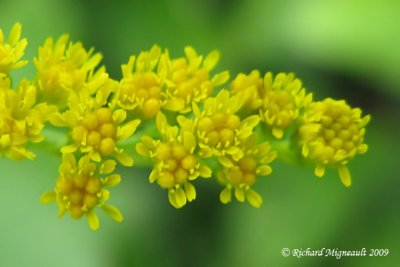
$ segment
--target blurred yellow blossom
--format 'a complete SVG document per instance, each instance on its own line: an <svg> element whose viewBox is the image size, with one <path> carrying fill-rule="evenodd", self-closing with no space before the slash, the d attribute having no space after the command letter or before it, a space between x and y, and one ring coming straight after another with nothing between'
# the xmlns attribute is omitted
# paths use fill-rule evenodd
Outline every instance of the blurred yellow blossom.
<svg viewBox="0 0 400 267"><path fill-rule="evenodd" d="M258 70L254 70L248 75L241 73L240 72L232 82L230 87L232 95L239 94L237 93L242 93L242 95L245 99L243 105L251 110L255 110L259 109L262 104L261 94L263 90L263 80Z"/></svg>
<svg viewBox="0 0 400 267"><path fill-rule="evenodd" d="M154 166L149 178L151 183L156 182L163 188L168 189L168 194L169 202L176 208L180 208L186 205L187 201L192 202L196 197L196 192L195 188L191 182L199 177L207 178L211 177L211 169L200 163L195 152L197 146L195 137L192 132L182 130L179 132L178 126L170 126L162 113L158 113L156 120L157 128L161 136L161 140L155 140L148 136L143 136L140 143L136 145L137 152L141 155L149 158L154 162Z"/></svg>
<svg viewBox="0 0 400 267"><path fill-rule="evenodd" d="M0 29L0 73L8 74L13 69L19 68L27 64L27 61L20 61L21 57L24 55L24 51L27 45L27 39L21 39L21 32L22 26L20 23L16 23L12 28L7 41L4 40L4 35L2 29Z"/></svg>
<svg viewBox="0 0 400 267"><path fill-rule="evenodd" d="M118 147L118 142L125 140L132 136L141 120L136 119L125 122L127 115L125 110L121 109L115 109L111 107L107 107L107 102L116 85L114 81L108 79L98 90L95 96L91 96L85 91L70 94L69 101L69 108L66 112L52 114L51 119L52 123L57 126L66 126L71 128L70 134L73 143L62 147L61 151L63 154L78 151L82 153L87 153L92 160L99 162L102 158L112 156L116 158L120 163L126 166L133 166L133 158L126 154L123 148Z"/></svg>
<svg viewBox="0 0 400 267"><path fill-rule="evenodd" d="M311 103L312 99L312 94L307 94L305 90L302 86L302 82L292 73L287 74L285 73L280 73L273 77L272 72L265 73L264 82L264 88L261 94L262 100L262 106L260 110L260 119L272 128L272 133L274 137L280 139L284 134L285 129L289 127L295 119L297 119L300 113L305 107Z"/></svg>
<svg viewBox="0 0 400 267"><path fill-rule="evenodd" d="M110 192L104 188L115 186L120 183L121 178L119 174L110 174L115 170L116 162L112 160L106 160L99 165L91 161L88 156L81 157L78 162L72 154L64 154L62 162L59 168L59 176L54 191L45 193L41 196L41 203L46 204L56 201L59 208L59 217L63 216L67 211L74 219L78 219L85 215L87 215L88 223L92 230L97 230L99 226L99 220L94 210L97 207L101 208L104 212L113 218L116 222L121 222L123 218L119 210L112 206L104 204L109 200Z"/></svg>
<svg viewBox="0 0 400 267"><path fill-rule="evenodd" d="M115 99L120 107L129 110L134 110L138 112L138 114L146 118L153 118L158 112L162 104L162 94L161 90L162 86L162 81L156 71L156 68L161 54L161 50L159 46L155 45L149 51L141 52L137 58L135 56L131 56L127 64L122 65L122 74L123 76L117 91L117 95ZM175 111L182 107L176 106Z"/></svg>
<svg viewBox="0 0 400 267"><path fill-rule="evenodd" d="M299 141L302 148L302 155L307 159L316 164L315 175L320 177L324 175L325 167L332 167L337 168L342 182L346 186L351 186L351 178L350 173L347 167L347 163L358 154L366 153L368 146L364 143L365 127L370 120L369 114L361 118L361 109L357 108L352 108L343 100L334 100L328 97L322 101L312 103L305 114L299 129Z"/></svg>
<svg viewBox="0 0 400 267"><path fill-rule="evenodd" d="M52 37L47 38L44 44L39 49L39 55L34 60L37 72L36 80L39 91L41 101L45 101L50 104L56 104L60 110L66 107L68 96L71 92L79 92L84 86L102 59L101 53L95 53L93 48L87 51L80 42L74 43L69 41L69 35L63 34L55 43ZM106 76L103 69L99 69L103 76Z"/></svg>
<svg viewBox="0 0 400 267"><path fill-rule="evenodd" d="M4 155L11 159L21 159L25 158L32 159L36 156L32 152L26 149L26 144L29 142L37 143L43 141L42 131L47 118L48 108L46 104L36 104L36 87L27 80L22 80L16 90L10 89L10 79L4 74L0 74L0 155Z"/></svg>
<svg viewBox="0 0 400 267"><path fill-rule="evenodd" d="M184 49L186 57L179 58L171 60L168 51L164 52L160 59L159 70L160 74L165 81L166 91L166 101L164 105L165 109L178 111L182 113L190 112L192 108L192 103L199 103L208 97L211 96L215 87L224 84L229 78L229 72L227 71L220 72L210 77L210 73L215 67L219 60L220 56L219 51L212 51L203 59L203 55L198 55L192 47L189 46ZM181 106L183 107L175 110L176 106Z"/></svg>
<svg viewBox="0 0 400 267"><path fill-rule="evenodd" d="M241 148L243 141L247 139L253 132L254 127L258 124L260 119L258 115L253 115L242 119L236 114L243 105L243 99L240 93L231 97L227 90L223 90L215 97L206 99L203 110L194 103L193 108L195 116L194 120L185 119L183 116L178 117L178 120L183 127L194 131L198 140L200 149L199 154L201 157L208 158L212 156L216 156L221 164L227 167L232 167L231 157L234 160L238 160L243 156L243 152ZM186 126L191 124L193 126Z"/></svg>
<svg viewBox="0 0 400 267"><path fill-rule="evenodd" d="M271 174L272 170L269 164L275 159L277 155L275 151L272 151L269 142L257 144L256 134L252 134L242 145L242 149L245 155L237 161L233 160L233 165L229 167L225 166L221 172L218 175L219 180L226 186L219 196L222 203L226 204L231 201L232 189L235 196L238 201L242 202L246 200L254 207L259 207L262 203L262 197L255 191L251 188L254 184L259 176L266 176Z"/></svg>

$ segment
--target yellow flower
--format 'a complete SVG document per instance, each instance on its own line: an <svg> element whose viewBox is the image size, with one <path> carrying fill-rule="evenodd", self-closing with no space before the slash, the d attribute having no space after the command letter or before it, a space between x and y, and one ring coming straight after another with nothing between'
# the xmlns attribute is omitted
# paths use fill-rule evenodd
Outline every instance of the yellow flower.
<svg viewBox="0 0 400 267"><path fill-rule="evenodd" d="M49 103L58 105L60 109L64 108L67 103L68 95L72 92L79 92L85 84L90 78L95 69L99 64L102 58L101 53L94 53L94 49L86 51L81 42L75 43L69 41L69 36L66 34L60 37L56 42L51 38L46 39L45 43L39 49L39 56L34 61L37 71L37 84L40 91L41 100ZM106 75L103 68L99 71L104 75Z"/></svg>
<svg viewBox="0 0 400 267"><path fill-rule="evenodd" d="M300 113L305 107L311 103L312 99L312 94L306 94L306 92L302 85L301 81L292 73L287 74L285 73L280 73L273 77L271 72L267 72L264 78L264 89L261 95L263 102L260 111L260 116L261 120L271 127L274 137L280 139L284 134L285 129L289 127L295 119L297 119Z"/></svg>
<svg viewBox="0 0 400 267"><path fill-rule="evenodd" d="M85 215L87 216L89 226L93 230L97 230L99 226L99 220L94 210L97 207L101 208L104 212L113 218L116 222L121 222L123 218L119 210L112 206L105 204L110 196L110 192L103 188L112 187L120 183L121 178L119 174L110 174L115 170L116 162L112 160L106 160L100 166L90 160L88 156L81 157L78 162L72 154L64 154L62 163L59 168L59 177L57 181L56 186L53 192L44 193L41 198L42 204L47 204L56 201L59 208L59 217L63 216L67 211L74 219L78 219Z"/></svg>
<svg viewBox="0 0 400 267"><path fill-rule="evenodd" d="M154 163L154 167L149 177L151 183L156 182L163 188L168 189L168 194L169 202L176 208L180 208L192 201L196 198L196 192L195 188L191 182L199 177L207 178L211 176L211 169L199 162L195 152L197 146L195 137L192 132L181 130L178 134L178 127L169 125L164 115L159 113L156 119L157 128L161 136L161 140L155 140L148 136L143 136L140 143L136 144L136 150L141 155L150 158Z"/></svg>
<svg viewBox="0 0 400 267"><path fill-rule="evenodd" d="M10 81L5 74L0 74L0 155L4 155L9 158L17 160L25 158L32 159L36 156L24 146L29 142L37 143L42 141L41 131L47 118L47 114L49 110L46 104L36 104L36 88L26 80L22 80L16 90L10 89Z"/></svg>
<svg viewBox="0 0 400 267"><path fill-rule="evenodd" d="M216 97L210 98L205 101L203 110L199 109L195 103L193 109L196 118L192 121L181 116L177 118L182 127L194 132L198 140L200 149L199 154L201 157L208 158L212 156L216 156L221 164L227 167L232 167L231 158L238 160L243 156L243 152L241 148L242 144L253 132L254 127L258 124L260 119L258 115L253 115L246 118L242 119L236 114L243 105L243 99L240 93L234 96L230 96L228 90L222 90Z"/></svg>
<svg viewBox="0 0 400 267"><path fill-rule="evenodd" d="M219 180L226 185L226 186L219 196L222 203L226 204L231 201L232 190L234 190L234 195L238 201L243 202L246 200L254 207L259 207L262 203L262 197L255 191L251 188L254 184L259 176L266 176L271 174L272 170L269 164L275 159L277 155L275 151L271 151L271 147L268 142L265 142L260 144L256 144L256 135L252 134L245 142L243 145L244 156L240 159L236 161L233 160L233 165L229 167L224 167L223 171L218 174Z"/></svg>
<svg viewBox="0 0 400 267"><path fill-rule="evenodd" d="M368 147L364 142L365 128L370 119L369 115L361 117L361 109L357 108L352 108L343 100L335 100L328 98L322 101L312 103L305 114L301 125L299 129L299 138L303 156L316 164L315 175L319 177L324 176L325 168L331 166L338 169L339 175L343 184L346 186L351 186L351 177L347 167L347 163L358 154L362 154L366 152Z"/></svg>
<svg viewBox="0 0 400 267"><path fill-rule="evenodd" d="M168 52L163 53L160 60L159 69L160 75L165 79L166 93L166 101L164 105L164 109L173 110L177 105L183 107L177 110L182 113L190 112L192 107L192 103L200 103L208 97L211 96L215 87L224 84L229 78L229 73L226 71L218 73L210 78L210 73L215 67L219 60L219 52L215 51L210 52L203 61L203 56L199 56L192 47L184 47L186 58L179 58L171 60Z"/></svg>
<svg viewBox="0 0 400 267"><path fill-rule="evenodd" d="M126 166L133 166L133 159L125 153L123 149L118 147L118 142L125 140L132 136L140 122L138 119L123 123L126 119L127 115L125 110L121 109L114 110L112 107L107 107L107 102L109 97L115 86L115 81L109 80L99 88L95 96L90 96L84 91L78 94L70 94L69 101L69 109L62 114L58 113L52 114L51 121L54 125L58 126L71 127L70 133L73 144L65 146L61 149L62 154L71 153L79 150L82 153L88 153L90 159L99 162L102 158L112 156L116 158L120 163Z"/></svg>
<svg viewBox="0 0 400 267"><path fill-rule="evenodd" d="M19 68L27 64L27 61L19 61L24 54L24 51L27 45L27 39L21 39L21 31L22 27L20 23L15 23L10 33L8 38L8 42L5 42L3 32L0 28L0 73L8 74L13 69Z"/></svg>
<svg viewBox="0 0 400 267"><path fill-rule="evenodd" d="M259 109L262 104L261 94L263 90L263 80L258 70L254 70L248 75L241 73L239 73L236 78L232 81L231 86L231 92L233 95L244 92L243 96L245 97L244 104L245 107L251 109L249 110L254 110Z"/></svg>
<svg viewBox="0 0 400 267"><path fill-rule="evenodd" d="M116 101L119 106L127 110L137 110L139 114L147 118L155 117L159 110L162 104L161 92L162 82L159 76L155 71L157 65L161 54L161 48L155 45L148 51L140 53L138 57L131 56L127 64L122 66L122 71L123 77L121 81L120 86L117 91ZM175 111L179 109L179 105L176 110Z"/></svg>

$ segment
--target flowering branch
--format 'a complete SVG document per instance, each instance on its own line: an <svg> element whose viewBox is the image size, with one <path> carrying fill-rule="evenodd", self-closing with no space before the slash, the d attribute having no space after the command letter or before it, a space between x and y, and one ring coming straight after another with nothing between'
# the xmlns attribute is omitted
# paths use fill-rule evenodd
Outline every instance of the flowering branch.
<svg viewBox="0 0 400 267"><path fill-rule="evenodd" d="M104 66L100 66L102 56L92 49L86 50L81 43L70 42L67 34L55 41L48 37L33 61L37 72L35 80L22 79L15 88L11 85L10 72L27 64L27 61L21 61L28 40L21 38L21 25L16 23L6 42L0 29L0 155L13 160L34 159L36 155L26 148L27 144L45 142L46 146L54 148L62 159L55 188L41 196L41 203L57 202L60 217L68 212L75 220L86 215L90 227L95 231L99 226L99 220L95 212L99 208L118 222L124 220L119 210L108 204L110 193L107 188L115 186L121 181L121 176L114 170L118 164L129 167L140 165L152 168L149 180L167 191L169 202L177 209L196 199L195 184L206 179L216 179L222 186L220 201L225 204L231 202L233 196L240 202L246 201L254 207L260 207L263 198L253 189L257 180L272 173L271 163L277 158L299 164L306 163L315 166L315 175L321 177L328 168L336 169L343 184L350 187L351 177L347 165L357 155L367 152L367 146L364 142L365 128L370 119L370 115L362 116L360 108L352 108L343 100L326 99L316 102L293 73L261 74L257 69L248 74L240 73L229 84L229 71L212 73L219 60L219 52L213 51L206 56L198 55L192 47L185 47L184 57L171 58L168 51L156 45L136 56L132 55L122 67L122 79L118 81L110 78Z"/></svg>

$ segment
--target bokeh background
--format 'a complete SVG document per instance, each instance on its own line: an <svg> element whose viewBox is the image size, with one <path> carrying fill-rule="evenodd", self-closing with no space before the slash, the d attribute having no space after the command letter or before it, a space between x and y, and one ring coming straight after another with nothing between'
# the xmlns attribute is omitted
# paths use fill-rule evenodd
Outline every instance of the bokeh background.
<svg viewBox="0 0 400 267"><path fill-rule="evenodd" d="M220 188L215 182L199 185L197 201L178 211L169 205L166 195L158 186L149 184L146 177L147 170L122 169L123 183L112 191L112 202L122 210L126 220L120 225L102 216L100 230L92 233L85 220L74 221L67 216L59 220L56 206L44 206L39 203L40 194L53 188L60 159L44 149L35 161L16 162L0 158L0 266L100 266L375 266L396 266L400 261L400 181L399 176L400 56L400 2L363 0L314 1L165 0L155 1L1 0L0 5L0 27L7 32L16 21L23 23L23 35L28 38L29 44L25 58L31 60L37 53L37 49L47 36L57 37L68 31L74 41L81 40L87 48L93 46L104 55L104 63L112 77L120 79L120 64L127 62L129 56L149 48L155 43L168 48L174 56L183 55L183 46L192 45L202 54L217 48L223 54L218 69L230 69L233 77L240 72L248 72L256 68L262 71L293 71L301 78L307 89L314 92L315 100L329 96L347 100L351 105L361 107L364 112L372 115L372 121L368 126L366 138L370 148L368 153L353 160L350 165L354 184L348 189L341 184L335 172L330 172L322 179L315 178L312 168L289 166L279 162L273 164L274 174L259 181L256 188L264 197L264 205L259 209L235 202L226 206L219 203L218 196ZM285 248L297 248L353 250L378 248L391 249L388 257L345 257L339 260L332 257L284 258L280 249ZM17 77L33 77L34 69L32 64L15 72Z"/></svg>

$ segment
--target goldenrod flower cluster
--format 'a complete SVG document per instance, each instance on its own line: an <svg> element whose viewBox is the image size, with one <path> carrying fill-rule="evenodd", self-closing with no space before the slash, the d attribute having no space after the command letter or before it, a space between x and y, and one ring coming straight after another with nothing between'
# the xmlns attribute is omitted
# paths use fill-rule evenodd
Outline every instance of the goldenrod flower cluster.
<svg viewBox="0 0 400 267"><path fill-rule="evenodd" d="M224 204L230 203L233 197L240 202L247 201L251 206L260 207L263 201L256 189L258 180L271 174L273 161L290 157L293 162L313 164L316 176L323 176L327 168L337 169L344 186L351 186L351 176L347 165L356 155L367 152L367 146L364 142L365 128L371 117L362 115L361 109L351 107L343 100L325 99L321 101L314 101L311 93L307 92L300 79L292 73L261 73L257 69L248 74L240 73L229 83L229 71L214 72L220 56L216 50L202 56L191 47L185 47L182 57L172 58L168 50L155 45L149 50L132 56L121 66L122 76L119 80L112 79L101 64L102 55L93 49L86 49L81 42L71 42L68 35L63 35L55 41L51 38L46 39L33 61L37 73L32 80L24 79L13 89L9 72L26 64L21 58L28 41L21 39L21 25L17 23L12 29L6 42L0 29L0 154L12 159L34 158L34 154L26 147L33 143L38 143L46 139L46 129L69 136L62 146L54 144L61 161L54 189L42 195L42 203L56 202L61 217L68 212L74 220L86 216L90 227L95 231L100 226L96 213L99 208L119 223L124 219L119 209L107 203L111 195L107 188L120 184L119 166L132 168L136 164L150 168L148 180L167 191L168 200L173 207L180 209L197 198L196 185L212 179L221 184L220 201Z"/></svg>

